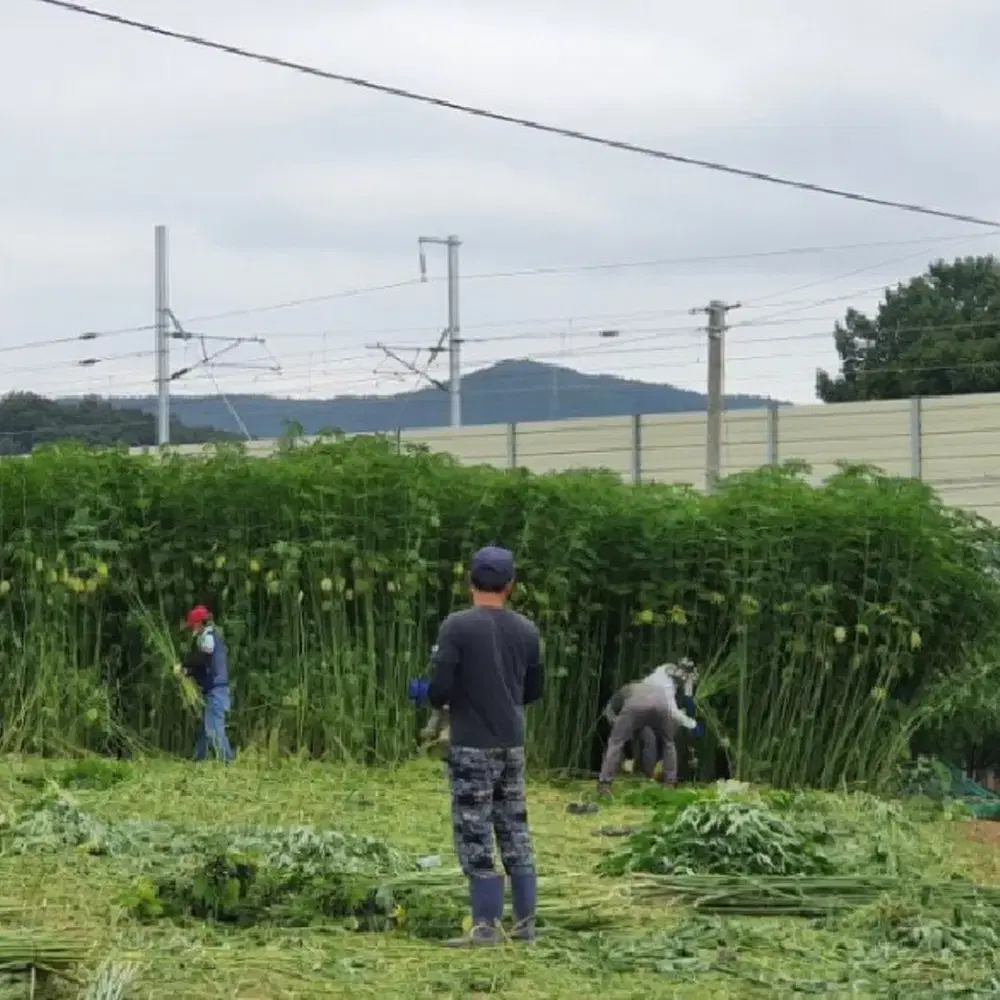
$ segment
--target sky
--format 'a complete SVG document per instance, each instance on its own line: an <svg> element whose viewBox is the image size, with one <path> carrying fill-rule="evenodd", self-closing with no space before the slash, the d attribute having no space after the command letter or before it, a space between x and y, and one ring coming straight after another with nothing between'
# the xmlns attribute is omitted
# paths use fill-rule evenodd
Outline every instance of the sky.
<svg viewBox="0 0 1000 1000"><path fill-rule="evenodd" d="M705 390L705 314L694 312L714 298L741 305L728 314L726 390L812 403L816 368L836 369L832 330L848 306L874 311L884 288L921 272L932 259L1000 251L1000 237L990 230L796 191L490 122L150 36L27 0L5 0L0 13L0 392L147 394L153 392L154 226L168 227L170 308L193 340L172 346L173 393L255 392L316 398L410 390L423 382L377 346L420 368L448 320L444 248L427 248L427 283L419 282L417 237L459 236L460 310L465 372L508 358L528 358ZM1000 219L1000 69L991 40L1000 36L1000 6L993 0L911 1L847 0L824 4L777 0L712 0L682 5L653 0L506 0L94 0L99 8L341 73L682 154L991 219ZM228 347L210 366L198 361ZM429 371L446 376L443 357Z"/></svg>

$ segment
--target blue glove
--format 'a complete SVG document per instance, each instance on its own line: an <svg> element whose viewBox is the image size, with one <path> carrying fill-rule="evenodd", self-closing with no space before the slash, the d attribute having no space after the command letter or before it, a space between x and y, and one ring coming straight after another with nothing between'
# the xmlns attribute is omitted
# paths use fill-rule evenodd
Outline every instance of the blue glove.
<svg viewBox="0 0 1000 1000"><path fill-rule="evenodd" d="M418 705L425 703L428 697L430 683L426 678L410 679L408 690L408 698Z"/></svg>
<svg viewBox="0 0 1000 1000"><path fill-rule="evenodd" d="M700 738L704 736L706 729L704 721L699 721L696 726L691 732L694 738Z"/></svg>
<svg viewBox="0 0 1000 1000"><path fill-rule="evenodd" d="M682 706L687 714L694 716L696 713L696 705L693 697L689 695L685 695L682 699Z"/></svg>

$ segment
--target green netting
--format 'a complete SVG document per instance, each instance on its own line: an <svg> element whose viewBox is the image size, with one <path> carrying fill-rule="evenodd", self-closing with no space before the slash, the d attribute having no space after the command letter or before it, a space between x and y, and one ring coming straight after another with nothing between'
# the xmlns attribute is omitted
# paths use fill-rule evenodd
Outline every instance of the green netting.
<svg viewBox="0 0 1000 1000"><path fill-rule="evenodd" d="M959 769L949 766L947 767L951 779L950 796L962 800L975 817L979 819L1000 821L1000 795L991 791L964 775Z"/></svg>
<svg viewBox="0 0 1000 1000"><path fill-rule="evenodd" d="M985 799L1000 803L1000 795L989 790L968 778L959 770L948 765L948 770L951 776L951 786L950 793L952 797L966 799Z"/></svg>
<svg viewBox="0 0 1000 1000"><path fill-rule="evenodd" d="M904 783L904 794L927 796L936 800L950 799L962 801L975 818L1000 821L1000 794L993 792L967 777L960 769L936 759L922 758L911 767L908 780Z"/></svg>
<svg viewBox="0 0 1000 1000"><path fill-rule="evenodd" d="M973 815L978 819L1000 821L1000 800L992 801L983 801L965 801Z"/></svg>

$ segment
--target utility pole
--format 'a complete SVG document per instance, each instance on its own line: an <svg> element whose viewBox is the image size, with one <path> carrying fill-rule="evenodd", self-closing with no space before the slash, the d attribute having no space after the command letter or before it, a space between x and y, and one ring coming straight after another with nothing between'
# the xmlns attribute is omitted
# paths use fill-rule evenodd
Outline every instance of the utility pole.
<svg viewBox="0 0 1000 1000"><path fill-rule="evenodd" d="M692 310L692 313L703 312L708 314L707 391L706 469L706 488L708 492L713 492L721 475L722 457L723 418L725 408L724 387L725 354L724 337L726 329L726 316L731 309L739 308L739 303L729 304L719 300L712 300L706 308Z"/></svg>
<svg viewBox="0 0 1000 1000"><path fill-rule="evenodd" d="M157 444L161 446L170 445L170 376L169 365L170 317L168 263L167 228L159 224L155 229L155 342L157 397Z"/></svg>
<svg viewBox="0 0 1000 1000"><path fill-rule="evenodd" d="M246 439L252 439L249 431L216 380L213 368L227 366L216 359L243 345L256 344L269 355L271 363L264 366L238 364L227 367L262 370L280 374L281 366L267 348L265 339L257 336L211 336L188 332L182 325L170 306L167 227L158 224L154 230L155 298L155 313L154 317L157 400L157 446L170 445L170 384L203 367L207 370L223 403ZM201 348L202 359L172 372L170 368L170 343L172 339L186 342L197 340ZM223 343L222 347L209 353L209 341ZM97 359L89 359L79 363L88 365L97 363ZM83 339L92 339L96 334L83 335Z"/></svg>
<svg viewBox="0 0 1000 1000"><path fill-rule="evenodd" d="M460 427L462 422L461 377L461 343L459 309L459 249L461 242L457 236L450 234L447 238L433 237L419 237L418 242L421 280L427 282L426 244L446 245L447 251L448 322L445 334L447 342L449 361L449 372L448 389L450 400L450 423L452 427Z"/></svg>

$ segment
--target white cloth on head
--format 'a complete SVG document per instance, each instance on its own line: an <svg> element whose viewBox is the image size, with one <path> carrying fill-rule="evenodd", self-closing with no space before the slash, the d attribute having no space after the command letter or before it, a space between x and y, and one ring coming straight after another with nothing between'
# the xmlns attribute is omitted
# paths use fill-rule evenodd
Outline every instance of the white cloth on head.
<svg viewBox="0 0 1000 1000"><path fill-rule="evenodd" d="M653 685L662 689L666 695L670 715L683 727L692 730L697 727L697 722L683 711L677 703L678 680L683 680L684 695L691 698L696 677L693 671L685 670L672 663L666 663L659 666L640 683Z"/></svg>

